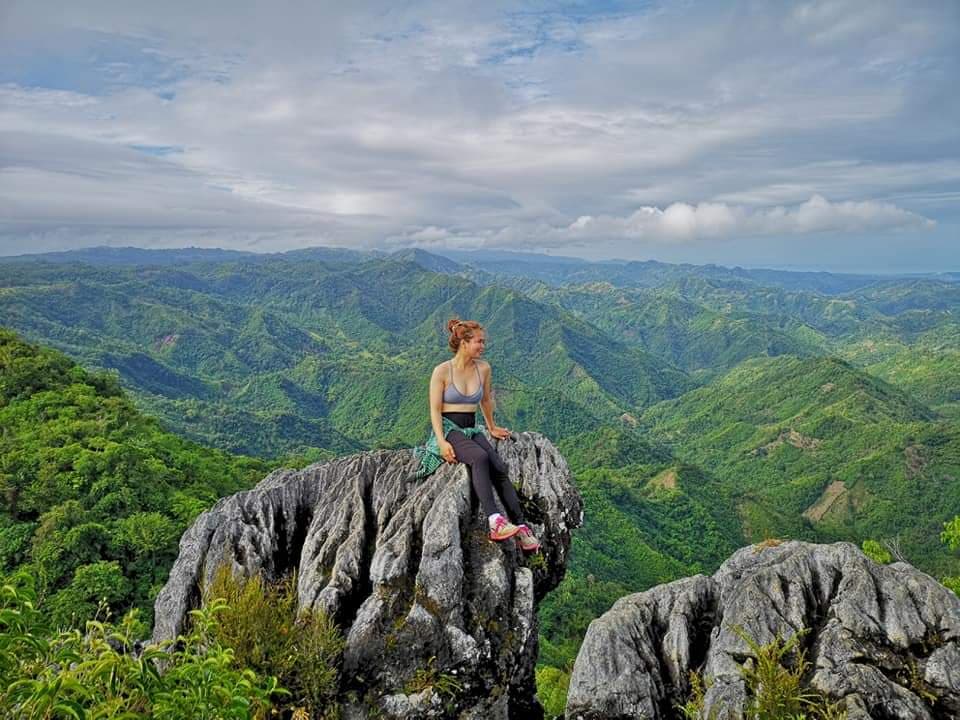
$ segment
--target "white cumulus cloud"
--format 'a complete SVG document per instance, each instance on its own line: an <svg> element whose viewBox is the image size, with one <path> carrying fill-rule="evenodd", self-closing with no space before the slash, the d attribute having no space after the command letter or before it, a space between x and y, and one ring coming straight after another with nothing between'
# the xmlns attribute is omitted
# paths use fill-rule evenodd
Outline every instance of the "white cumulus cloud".
<svg viewBox="0 0 960 720"><path fill-rule="evenodd" d="M630 238L667 242L683 242L719 238L795 235L826 232L852 233L857 232L933 228L934 221L889 203L869 200L832 202L820 195L813 195L808 201L793 207L780 206L756 209L722 203L706 202L695 205L678 202L663 208L644 206L626 216L582 216L565 228L559 229L554 233L572 243L595 238Z"/></svg>

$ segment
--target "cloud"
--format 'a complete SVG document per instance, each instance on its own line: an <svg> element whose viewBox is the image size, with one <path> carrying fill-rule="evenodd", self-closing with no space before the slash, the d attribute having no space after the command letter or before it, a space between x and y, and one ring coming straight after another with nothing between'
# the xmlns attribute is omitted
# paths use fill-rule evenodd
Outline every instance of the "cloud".
<svg viewBox="0 0 960 720"><path fill-rule="evenodd" d="M642 207L625 217L603 216L583 216L555 234L569 242L582 241L591 238L633 238L663 242L682 242L752 236L771 237L829 232L848 233L910 229L931 229L937 224L933 221L889 203L870 201L846 201L833 203L819 195L814 195L808 201L791 208L780 206L762 209L754 209L722 203L701 203L694 206L684 203L674 203L663 209L650 206Z"/></svg>
<svg viewBox="0 0 960 720"><path fill-rule="evenodd" d="M935 221L888 203L872 201L849 201L833 202L815 194L807 202L791 207L780 206L758 209L721 203L674 203L664 208L644 206L625 216L581 216L566 226L553 226L543 223L518 224L484 232L459 231L435 226L414 229L387 239L389 245L443 248L495 247L508 249L595 248L603 244L617 244L618 240L633 246L639 241L650 247L688 245L748 238L772 238L833 233L850 235L910 230L925 231L936 227Z"/></svg>
<svg viewBox="0 0 960 720"><path fill-rule="evenodd" d="M207 0L166 3L161 11L144 4L93 0L79 9L41 0L0 8L0 253L43 249L43 243L85 243L129 229L146 243L191 235L280 249L311 240L365 246L411 243L562 247L600 237L623 241L608 252L637 253L635 239L686 244L725 237L865 232L881 227L925 228L920 217L939 221L935 234L955 228L960 177L960 97L951 90L960 69L960 6L950 2L872 3L851 0L790 4L692 2L664 5L475 3L285 2L268 7L244 0L228 5ZM826 210L807 206L817 194L831 199Z"/></svg>

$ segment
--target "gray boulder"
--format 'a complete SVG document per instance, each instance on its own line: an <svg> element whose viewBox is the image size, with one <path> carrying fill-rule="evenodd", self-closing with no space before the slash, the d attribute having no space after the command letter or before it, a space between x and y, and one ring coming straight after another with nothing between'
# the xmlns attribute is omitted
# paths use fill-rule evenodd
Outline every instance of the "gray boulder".
<svg viewBox="0 0 960 720"><path fill-rule="evenodd" d="M754 546L741 549L727 560L712 577L694 576L623 598L590 625L575 664L568 694L567 720L646 718L652 720L682 717L677 708L690 697L689 671L700 671L708 685L704 716L730 720L743 718L748 699L740 667L755 656L737 629L761 645L789 637L806 628L799 641L810 664L809 687L846 709L848 720L907 720L960 718L960 599L932 578L904 563L877 565L849 542L829 545L789 542L773 547Z"/></svg>
<svg viewBox="0 0 960 720"><path fill-rule="evenodd" d="M154 642L170 639L183 632L189 611L199 605L202 587L223 563L245 578L259 572L271 580L297 569L300 609L322 608L337 620L346 637L342 674L343 717L364 718L373 712L384 718L533 718L543 716L535 697L534 668L538 650L537 602L562 580L570 547L570 531L581 523L582 503L564 459L549 441L536 433L515 433L509 441L494 442L517 486L529 524L542 542L541 555L526 558L513 541L491 543L464 465L445 465L424 481L409 480L417 465L410 451L373 451L342 458L297 471L283 470L272 473L252 490L223 499L197 519L181 539L179 555L155 604Z"/></svg>

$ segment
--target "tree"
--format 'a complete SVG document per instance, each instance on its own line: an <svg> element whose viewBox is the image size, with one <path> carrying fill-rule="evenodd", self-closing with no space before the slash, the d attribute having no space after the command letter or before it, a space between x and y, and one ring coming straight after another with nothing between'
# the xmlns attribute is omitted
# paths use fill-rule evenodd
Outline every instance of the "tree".
<svg viewBox="0 0 960 720"><path fill-rule="evenodd" d="M126 597L130 589L130 583L124 576L118 563L114 561L100 561L78 567L72 581L67 587L51 596L46 608L55 627L82 627L86 620L94 616L99 606L117 607Z"/></svg>

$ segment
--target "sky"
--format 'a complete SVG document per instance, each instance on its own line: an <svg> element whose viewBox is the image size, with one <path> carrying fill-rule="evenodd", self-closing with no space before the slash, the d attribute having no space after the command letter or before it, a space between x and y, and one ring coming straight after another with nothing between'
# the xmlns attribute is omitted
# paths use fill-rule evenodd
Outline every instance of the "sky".
<svg viewBox="0 0 960 720"><path fill-rule="evenodd" d="M0 0L0 256L94 246L213 247L269 252L319 245L389 250L410 247L533 251L599 260L614 258L841 271L904 272L960 270L960 3L955 0L890 2L872 0L615 2L293 1L132 0Z"/></svg>

